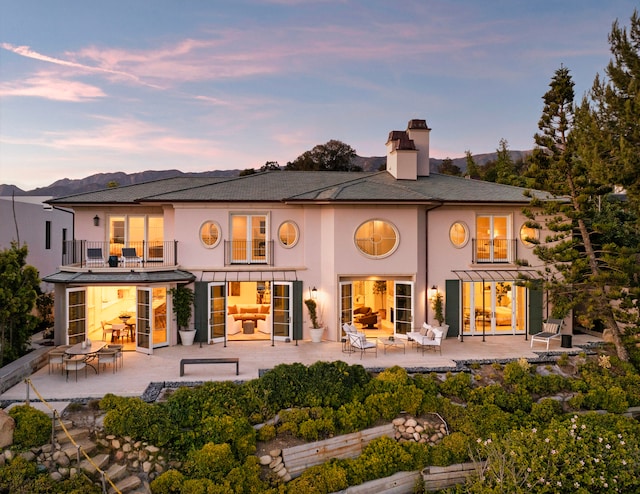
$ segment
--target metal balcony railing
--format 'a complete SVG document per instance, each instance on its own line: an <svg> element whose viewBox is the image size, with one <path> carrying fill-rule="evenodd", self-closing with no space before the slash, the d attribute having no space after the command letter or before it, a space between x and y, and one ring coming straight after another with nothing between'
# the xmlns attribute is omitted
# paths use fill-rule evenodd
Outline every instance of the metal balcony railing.
<svg viewBox="0 0 640 494"><path fill-rule="evenodd" d="M475 264L491 264L514 263L516 258L516 239L472 239L472 262Z"/></svg>
<svg viewBox="0 0 640 494"><path fill-rule="evenodd" d="M269 241L262 239L254 240L233 240L224 242L225 248L225 265L242 264L258 264L273 265L273 240Z"/></svg>
<svg viewBox="0 0 640 494"><path fill-rule="evenodd" d="M164 267L177 265L177 240L148 242L144 241L134 242L105 242L82 240L63 241L62 265L91 268L108 267ZM127 256L123 256L123 249Z"/></svg>

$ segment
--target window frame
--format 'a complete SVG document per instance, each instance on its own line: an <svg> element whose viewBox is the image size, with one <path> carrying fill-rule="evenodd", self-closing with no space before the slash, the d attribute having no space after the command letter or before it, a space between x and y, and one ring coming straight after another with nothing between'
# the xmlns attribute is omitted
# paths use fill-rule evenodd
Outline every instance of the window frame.
<svg viewBox="0 0 640 494"><path fill-rule="evenodd" d="M201 243L204 247L208 249L212 249L218 246L222 239L222 230L220 225L217 221L211 220L206 220L202 222L198 231L198 235ZM209 244L204 240L203 235L203 230L208 224L210 229L213 225L217 230L217 237L214 243Z"/></svg>
<svg viewBox="0 0 640 494"><path fill-rule="evenodd" d="M298 225L294 221L290 220L285 220L279 225L277 233L278 240L281 246L288 249L292 248L298 243L300 236L300 231ZM296 237L289 243L283 242L282 238L281 229L286 226L291 226Z"/></svg>
<svg viewBox="0 0 640 494"><path fill-rule="evenodd" d="M397 249L400 243L400 234L398 229L393 222L382 218L370 218L360 223L356 228L353 235L354 244L358 252L362 255L370 259L382 259L391 256ZM373 223L375 227L375 222L379 222L391 228L394 234L395 238L393 246L385 252L381 254L372 254L364 250L359 243L367 241L365 238L359 239L358 234L359 230L369 223ZM369 234L368 240L373 244L374 242ZM380 242L381 244L384 240L382 238Z"/></svg>
<svg viewBox="0 0 640 494"><path fill-rule="evenodd" d="M459 249L464 248L468 243L470 239L470 230L468 226L465 222L460 220L455 220L451 225L448 232L449 240L453 247ZM456 244L452 238L452 229L457 225L461 226L464 231L464 238L462 242Z"/></svg>

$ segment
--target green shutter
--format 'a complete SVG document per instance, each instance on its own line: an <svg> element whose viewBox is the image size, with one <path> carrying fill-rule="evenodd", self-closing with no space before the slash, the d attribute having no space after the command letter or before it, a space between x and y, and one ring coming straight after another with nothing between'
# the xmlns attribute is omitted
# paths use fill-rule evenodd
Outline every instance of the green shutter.
<svg viewBox="0 0 640 494"><path fill-rule="evenodd" d="M543 293L541 289L537 287L529 287L528 290L529 307L528 314L528 330L529 334L537 334L542 330L543 314Z"/></svg>
<svg viewBox="0 0 640 494"><path fill-rule="evenodd" d="M293 340L303 340L303 282L298 280L299 281L293 281L292 313L293 321Z"/></svg>
<svg viewBox="0 0 640 494"><path fill-rule="evenodd" d="M198 342L207 343L208 341L208 295L208 282L195 282L194 297L194 319L196 331L196 335L194 341Z"/></svg>
<svg viewBox="0 0 640 494"><path fill-rule="evenodd" d="M445 321L449 326L447 336L458 336L460 333L460 329L459 325L460 321L460 281L456 279L454 280L445 280Z"/></svg>

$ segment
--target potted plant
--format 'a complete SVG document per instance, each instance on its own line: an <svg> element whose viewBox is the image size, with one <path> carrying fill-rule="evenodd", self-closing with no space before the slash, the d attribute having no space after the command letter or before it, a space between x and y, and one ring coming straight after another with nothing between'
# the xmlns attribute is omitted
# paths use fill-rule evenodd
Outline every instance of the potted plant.
<svg viewBox="0 0 640 494"><path fill-rule="evenodd" d="M439 326L443 326L442 325L445 319L443 312L443 298L441 293L437 292L433 298L432 303L432 308L434 312L434 317L438 322Z"/></svg>
<svg viewBox="0 0 640 494"><path fill-rule="evenodd" d="M182 344L185 345L192 345L196 334L195 329L189 329L188 326L191 319L193 307L194 295L193 290L183 285L179 285L169 290L172 296L173 310L176 317L176 321Z"/></svg>
<svg viewBox="0 0 640 494"><path fill-rule="evenodd" d="M317 312L317 302L312 299L306 299L304 302L307 307L311 321L312 326L310 329L310 333L312 342L316 343L321 342L324 329L321 322L319 320Z"/></svg>
<svg viewBox="0 0 640 494"><path fill-rule="evenodd" d="M373 287L373 293L378 296L379 304L380 308L378 310L381 319L386 319L386 302L387 282L384 280L375 280Z"/></svg>

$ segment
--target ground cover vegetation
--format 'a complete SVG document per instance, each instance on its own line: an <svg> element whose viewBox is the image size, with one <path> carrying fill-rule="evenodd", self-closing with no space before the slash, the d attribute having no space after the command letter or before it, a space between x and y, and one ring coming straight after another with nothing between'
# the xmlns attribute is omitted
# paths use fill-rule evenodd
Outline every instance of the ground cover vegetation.
<svg viewBox="0 0 640 494"><path fill-rule="evenodd" d="M154 494L183 493L329 493L402 471L420 470L429 465L447 465L474 460L478 474L453 492L635 492L640 489L640 479L633 474L640 466L640 423L622 414L630 407L640 406L640 375L632 364L619 360L612 345L593 353L559 357L556 362L535 365L522 358L505 364L473 365L469 372L411 375L397 366L372 375L361 366L340 362L319 362L307 367L301 364L281 364L258 379L242 383L216 382L176 389L162 401L147 404L140 399L106 395L99 403L105 433L151 443L163 449L175 465L150 483ZM358 458L333 460L307 469L302 475L286 483L258 462L259 451L331 437L386 423L405 412L420 418L437 412L446 422L449 433L436 445L397 441L385 436L372 441ZM80 480L57 485L44 473L20 461L12 461L0 469L0 492L74 492ZM17 449L29 449L47 441L36 434L49 420L34 410L27 414L19 406L13 414L17 424ZM11 486L19 484L19 477L31 491L12 491Z"/></svg>

